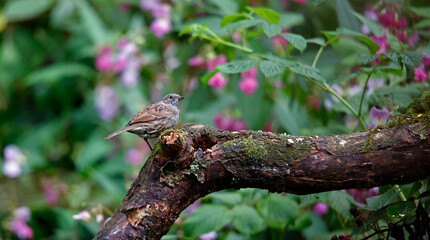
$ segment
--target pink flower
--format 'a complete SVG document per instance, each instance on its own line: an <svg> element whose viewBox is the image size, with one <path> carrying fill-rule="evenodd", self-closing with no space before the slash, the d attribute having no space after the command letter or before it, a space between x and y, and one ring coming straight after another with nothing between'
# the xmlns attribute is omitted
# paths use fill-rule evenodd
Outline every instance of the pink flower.
<svg viewBox="0 0 430 240"><path fill-rule="evenodd" d="M186 208L186 212L189 216L190 215L200 206L201 200L199 199L195 201L195 202L188 206L187 210Z"/></svg>
<svg viewBox="0 0 430 240"><path fill-rule="evenodd" d="M78 220L82 220L88 222L91 220L91 215L88 210L83 210L83 211L77 214L73 215L73 219Z"/></svg>
<svg viewBox="0 0 430 240"><path fill-rule="evenodd" d="M228 82L228 78L224 78L224 76L219 72L218 72L208 80L208 85L216 88L217 89L223 88Z"/></svg>
<svg viewBox="0 0 430 240"><path fill-rule="evenodd" d="M126 37L122 37L118 42L117 46L119 50L123 50L130 42Z"/></svg>
<svg viewBox="0 0 430 240"><path fill-rule="evenodd" d="M160 0L141 0L140 6L142 10L147 11L152 11L152 10L162 4L158 1Z"/></svg>
<svg viewBox="0 0 430 240"><path fill-rule="evenodd" d="M120 78L121 83L126 87L129 88L133 87L138 83L141 63L139 58L135 57L134 57L130 59L129 60L127 66L122 72Z"/></svg>
<svg viewBox="0 0 430 240"><path fill-rule="evenodd" d="M232 36L233 41L236 42L236 43L241 41L241 34L238 32L234 32Z"/></svg>
<svg viewBox="0 0 430 240"><path fill-rule="evenodd" d="M221 115L217 114L214 118L214 123L217 128L221 130L228 131L236 131L243 130L247 129L246 122L242 120L238 120L231 118L223 118Z"/></svg>
<svg viewBox="0 0 430 240"><path fill-rule="evenodd" d="M245 93L249 95L252 95L255 91L258 88L259 84L256 78L252 77L245 77L239 82L239 86L241 90Z"/></svg>
<svg viewBox="0 0 430 240"><path fill-rule="evenodd" d="M150 28L158 38L160 38L162 37L171 30L172 26L170 21L168 19L162 18L157 18L151 23Z"/></svg>
<svg viewBox="0 0 430 240"><path fill-rule="evenodd" d="M404 17L399 17L397 21L395 22L394 23L394 27L397 29L404 29L408 27L408 23L406 18Z"/></svg>
<svg viewBox="0 0 430 240"><path fill-rule="evenodd" d="M257 77L257 69L254 67L247 71L241 72L241 76L245 78L246 77L254 78Z"/></svg>
<svg viewBox="0 0 430 240"><path fill-rule="evenodd" d="M231 127L231 131L235 131L246 130L247 128L246 122L243 120L233 120L233 123Z"/></svg>
<svg viewBox="0 0 430 240"><path fill-rule="evenodd" d="M375 108L377 107L372 107L369 114L374 126L372 127L374 127L385 124L387 123L389 116L389 111L385 108L381 109ZM370 126L369 128L371 128Z"/></svg>
<svg viewBox="0 0 430 240"><path fill-rule="evenodd" d="M394 26L396 21L395 20L395 14L387 10L386 9L385 13L379 15L379 20L382 26L385 28L389 29L391 31Z"/></svg>
<svg viewBox="0 0 430 240"><path fill-rule="evenodd" d="M227 57L223 54L218 55L215 59L214 59L207 61L207 69L210 71L214 70L217 66L217 65L222 64L227 62Z"/></svg>
<svg viewBox="0 0 430 240"><path fill-rule="evenodd" d="M27 225L26 221L29 220L31 213L30 214L30 209L27 207L18 207L14 212L14 218L10 223L10 227L11 231L15 233L20 239L29 239L33 238L33 231L31 227Z"/></svg>
<svg viewBox="0 0 430 240"><path fill-rule="evenodd" d="M378 54L379 54L387 52L385 51L390 49L390 46L387 42L386 38L382 36L371 36L370 38L381 48L375 53Z"/></svg>
<svg viewBox="0 0 430 240"><path fill-rule="evenodd" d="M361 32L366 35L370 34L371 32L368 26L364 24L362 25L361 26Z"/></svg>
<svg viewBox="0 0 430 240"><path fill-rule="evenodd" d="M411 47L415 46L415 45L420 39L418 34L416 33L415 33L411 35L409 39L408 43Z"/></svg>
<svg viewBox="0 0 430 240"><path fill-rule="evenodd" d="M212 240L216 239L217 235L216 231L211 231L211 232L200 235L199 238L202 240Z"/></svg>
<svg viewBox="0 0 430 240"><path fill-rule="evenodd" d="M99 50L98 55L96 59L96 68L100 71L109 71L113 70L114 62L114 58L112 54L112 50L111 47L107 46L104 46Z"/></svg>
<svg viewBox="0 0 430 240"><path fill-rule="evenodd" d="M427 55L423 57L422 61L422 65L425 67L430 65L430 55Z"/></svg>
<svg viewBox="0 0 430 240"><path fill-rule="evenodd" d="M170 7L168 5L164 4L160 4L155 6L151 9L151 12L155 18L161 18L170 19Z"/></svg>
<svg viewBox="0 0 430 240"><path fill-rule="evenodd" d="M306 0L293 0L296 2L303 5L304 4L306 4Z"/></svg>
<svg viewBox="0 0 430 240"><path fill-rule="evenodd" d="M200 56L198 55L194 57L189 59L188 61L188 65L192 67L203 67L205 66L205 62L203 58Z"/></svg>
<svg viewBox="0 0 430 240"><path fill-rule="evenodd" d="M379 187L375 187L371 189L352 189L342 190L352 196L356 202L362 203L365 204L367 198L379 195Z"/></svg>
<svg viewBox="0 0 430 240"><path fill-rule="evenodd" d="M126 161L132 165L138 166L139 165L143 162L144 158L144 153L135 148L132 148L128 150L126 154Z"/></svg>
<svg viewBox="0 0 430 240"><path fill-rule="evenodd" d="M373 5L371 4L366 4L364 14L365 17L371 20L376 21L378 20L378 12L373 9Z"/></svg>
<svg viewBox="0 0 430 240"><path fill-rule="evenodd" d="M273 128L272 124L270 122L266 122L263 128L263 131L266 132L276 132Z"/></svg>
<svg viewBox="0 0 430 240"><path fill-rule="evenodd" d="M101 118L106 121L113 119L119 112L119 101L118 96L114 89L112 87L106 86L100 86L95 89L95 106L98 113Z"/></svg>
<svg viewBox="0 0 430 240"><path fill-rule="evenodd" d="M59 196L59 192L57 188L52 182L47 180L42 183L42 187L44 191L46 202L51 206L53 206L57 204Z"/></svg>
<svg viewBox="0 0 430 240"><path fill-rule="evenodd" d="M14 178L20 176L22 173L22 169L21 165L25 160L26 158L19 147L13 144L8 144L4 149L3 153L5 161L2 169L4 174L10 178Z"/></svg>
<svg viewBox="0 0 430 240"><path fill-rule="evenodd" d="M426 81L427 77L428 77L427 73L422 69L424 68L419 67L414 69L415 77L416 81L418 82L422 82ZM424 66L422 63L421 66Z"/></svg>
<svg viewBox="0 0 430 240"><path fill-rule="evenodd" d="M408 35L406 31L400 31L402 32L398 32L396 35L396 37L399 41L404 42L408 41Z"/></svg>
<svg viewBox="0 0 430 240"><path fill-rule="evenodd" d="M318 216L322 216L324 215L328 212L329 208L329 206L327 204L319 202L314 205L314 210L315 214L320 215Z"/></svg>

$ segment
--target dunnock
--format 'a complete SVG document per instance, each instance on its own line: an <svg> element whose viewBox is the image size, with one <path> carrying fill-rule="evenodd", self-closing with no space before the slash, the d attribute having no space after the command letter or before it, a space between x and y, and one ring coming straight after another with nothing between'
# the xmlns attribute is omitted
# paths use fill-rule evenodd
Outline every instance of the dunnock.
<svg viewBox="0 0 430 240"><path fill-rule="evenodd" d="M138 135L144 139L152 151L152 148L147 140L149 138L155 138L163 131L174 127L177 123L180 111L179 105L179 101L185 98L177 94L168 94L159 102L150 105L146 108L137 114L128 122L124 128L108 135L103 139L109 139L123 132L129 132Z"/></svg>

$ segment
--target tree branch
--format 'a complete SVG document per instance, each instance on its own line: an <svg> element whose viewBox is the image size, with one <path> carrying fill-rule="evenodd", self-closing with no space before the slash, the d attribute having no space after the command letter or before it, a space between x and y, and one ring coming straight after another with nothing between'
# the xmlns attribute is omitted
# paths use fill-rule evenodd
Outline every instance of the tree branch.
<svg viewBox="0 0 430 240"><path fill-rule="evenodd" d="M286 192L298 194L307 194L339 189L358 188L369 188L389 184L403 184L430 177L430 114L422 107L430 105L429 101L425 104L415 104L412 109L389 125L363 132L333 136L304 136L300 137L257 131L243 131L235 132L219 131L204 125L189 125L177 130L171 130L163 133L155 147L151 156L145 164L122 203L94 239L160 239L169 229L181 212L194 201L212 192L230 188L258 188L267 189L272 192Z"/></svg>

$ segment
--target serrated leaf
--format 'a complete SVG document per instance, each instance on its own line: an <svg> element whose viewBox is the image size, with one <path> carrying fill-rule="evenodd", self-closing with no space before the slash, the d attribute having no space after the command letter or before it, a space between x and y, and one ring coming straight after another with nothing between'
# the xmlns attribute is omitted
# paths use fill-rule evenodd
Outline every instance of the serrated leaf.
<svg viewBox="0 0 430 240"><path fill-rule="evenodd" d="M303 52L307 46L306 39L300 35L291 33L283 33L282 35L287 41L301 52Z"/></svg>
<svg viewBox="0 0 430 240"><path fill-rule="evenodd" d="M14 1L9 1L5 4L4 9L2 13L10 22L23 20L30 19L36 17L49 9L53 5L53 0L12 0Z"/></svg>
<svg viewBox="0 0 430 240"><path fill-rule="evenodd" d="M249 28L254 26L262 22L258 20L240 20L226 25L224 28L227 31L234 31L240 29Z"/></svg>
<svg viewBox="0 0 430 240"><path fill-rule="evenodd" d="M280 14L275 11L271 10L272 9L262 8L255 8L254 11L257 14L268 21L270 23L276 24L279 22Z"/></svg>
<svg viewBox="0 0 430 240"><path fill-rule="evenodd" d="M394 189L391 189L380 195L372 197L366 199L367 205L366 209L371 210L377 210L382 208L390 204L397 198L398 194Z"/></svg>
<svg viewBox="0 0 430 240"><path fill-rule="evenodd" d="M261 200L257 203L257 207L258 211L269 224L269 225L277 227L281 227L285 226L288 222L292 222L298 214L299 210L298 204L294 201L286 197L279 194L270 194L269 196Z"/></svg>
<svg viewBox="0 0 430 240"><path fill-rule="evenodd" d="M262 61L260 64L260 69L263 74L267 77L271 77L279 74L284 71L284 66L277 62L269 61L265 60L267 61Z"/></svg>
<svg viewBox="0 0 430 240"><path fill-rule="evenodd" d="M281 33L282 30L281 27L275 24L268 23L264 23L263 26L263 30L266 35L270 38L277 35Z"/></svg>
<svg viewBox="0 0 430 240"><path fill-rule="evenodd" d="M232 220L232 215L226 206L210 204L206 204L208 205L203 205L196 209L190 216L186 218L183 224L184 235L191 238L194 238L205 233L212 231L216 231L222 228Z"/></svg>
<svg viewBox="0 0 430 240"><path fill-rule="evenodd" d="M418 67L421 63L422 59L424 55L420 53L407 51L409 52L404 52L399 54L402 59L402 62L405 64L407 72L408 77L411 78L414 76L414 69Z"/></svg>
<svg viewBox="0 0 430 240"><path fill-rule="evenodd" d="M327 198L325 202L334 210L339 214L345 219L350 215L349 208L350 210L351 204L351 196L344 192L340 191L332 191L327 193Z"/></svg>
<svg viewBox="0 0 430 240"><path fill-rule="evenodd" d="M259 60L236 60L238 61L234 61L218 65L217 68L220 71L224 73L230 74L234 74L242 72L249 70L254 67L259 63Z"/></svg>
<svg viewBox="0 0 430 240"><path fill-rule="evenodd" d="M305 40L308 42L306 43L311 43L316 44L321 46L325 44L325 40L323 38L317 37L318 38L313 38Z"/></svg>
<svg viewBox="0 0 430 240"><path fill-rule="evenodd" d="M240 20L248 19L246 15L242 13L237 13L239 14L235 14L229 15L225 17L221 20L221 27L223 27L231 23L236 22Z"/></svg>
<svg viewBox="0 0 430 240"><path fill-rule="evenodd" d="M232 210L233 220L233 226L240 232L246 235L249 235L254 234L261 231L266 227L262 218L257 212L255 209L249 206L245 205L237 205L239 206L235 206Z"/></svg>
<svg viewBox="0 0 430 240"><path fill-rule="evenodd" d="M402 217L406 215L410 215L415 209L416 207L414 201L408 201L404 202L400 202L390 206L387 209L387 213L388 215L398 217L398 216Z"/></svg>
<svg viewBox="0 0 430 240"><path fill-rule="evenodd" d="M313 79L320 83L322 83L326 82L325 78L320 75L317 69L311 67L300 65L298 66L291 66L289 67L290 71Z"/></svg>

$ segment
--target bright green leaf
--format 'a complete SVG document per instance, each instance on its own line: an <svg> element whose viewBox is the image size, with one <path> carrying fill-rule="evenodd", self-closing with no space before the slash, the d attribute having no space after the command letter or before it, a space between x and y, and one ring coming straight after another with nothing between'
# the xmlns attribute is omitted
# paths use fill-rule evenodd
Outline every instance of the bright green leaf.
<svg viewBox="0 0 430 240"><path fill-rule="evenodd" d="M234 31L239 29L243 29L252 27L262 22L258 20L240 20L226 25L224 28L227 31Z"/></svg>
<svg viewBox="0 0 430 240"><path fill-rule="evenodd" d="M237 205L239 206L235 206L232 210L233 218L233 226L240 232L247 235L254 234L264 229L265 227L263 219L260 216L255 209L249 206L245 205Z"/></svg>
<svg viewBox="0 0 430 240"><path fill-rule="evenodd" d="M242 201L242 197L241 194L236 191L232 192L216 192L209 195L212 198L216 200L218 200L228 205L232 206L237 204L241 202Z"/></svg>
<svg viewBox="0 0 430 240"><path fill-rule="evenodd" d="M323 38L317 37L318 38L313 38L305 40L308 42L306 43L311 43L316 44L321 46L325 44L325 40Z"/></svg>
<svg viewBox="0 0 430 240"><path fill-rule="evenodd" d="M263 30L267 37L272 38L272 37L277 35L281 33L282 30L281 27L275 24L268 23L264 23L263 26Z"/></svg>
<svg viewBox="0 0 430 240"><path fill-rule="evenodd" d="M301 35L290 33L283 33L282 36L291 44L301 52L303 52L307 46L306 39L301 36Z"/></svg>
<svg viewBox="0 0 430 240"><path fill-rule="evenodd" d="M194 211L188 218L186 218L183 224L184 235L188 237L194 238L202 234L207 233L211 231L216 231L222 228L227 224L231 222L232 218L232 214L231 213L226 206L217 205L211 204L207 204L201 206Z"/></svg>
<svg viewBox="0 0 430 240"><path fill-rule="evenodd" d="M368 207L367 205L366 209L371 210L377 210L382 208L390 204L396 199L397 199L398 193L393 189L391 189L380 195L372 197L366 199Z"/></svg>
<svg viewBox="0 0 430 240"><path fill-rule="evenodd" d="M271 194L265 198L260 200L257 204L257 208L259 212L263 217L267 221L268 221L271 226L284 226L288 223L294 220L298 214L299 210L298 204L294 201L287 197L283 196L279 194Z"/></svg>
<svg viewBox="0 0 430 240"><path fill-rule="evenodd" d="M249 70L254 67L258 64L259 60L236 60L238 61L234 61L218 65L217 68L220 71L224 73L230 74L234 74L242 72Z"/></svg>
<svg viewBox="0 0 430 240"><path fill-rule="evenodd" d="M239 14L235 14L229 15L225 17L221 20L221 27L223 27L231 23L236 22L240 20L248 19L246 15L242 13L237 13Z"/></svg>
<svg viewBox="0 0 430 240"><path fill-rule="evenodd" d="M271 10L272 9L262 8L255 8L254 11L257 14L268 21L270 23L276 24L279 22L280 14L275 11Z"/></svg>
<svg viewBox="0 0 430 240"><path fill-rule="evenodd" d="M52 5L54 1L52 0L12 0L14 1L9 1L5 4L3 12L2 12L7 19L7 20L12 22L34 18L48 10Z"/></svg>
<svg viewBox="0 0 430 240"><path fill-rule="evenodd" d="M260 69L263 74L267 77L271 77L279 74L284 71L284 66L277 62L269 61L265 60L260 63Z"/></svg>

